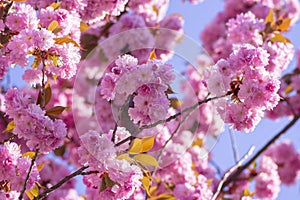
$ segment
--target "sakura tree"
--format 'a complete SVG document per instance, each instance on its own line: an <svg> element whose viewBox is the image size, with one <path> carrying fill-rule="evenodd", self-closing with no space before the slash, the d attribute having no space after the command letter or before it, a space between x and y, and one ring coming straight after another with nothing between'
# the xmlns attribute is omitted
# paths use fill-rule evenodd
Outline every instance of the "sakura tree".
<svg viewBox="0 0 300 200"><path fill-rule="evenodd" d="M115 199L157 200L170 199L197 199L201 200L212 199L276 199L283 185L295 185L300 175L300 154L292 140L280 140L281 136L289 131L298 122L300 115L300 53L286 35L298 21L300 14L300 2L296 0L225 0L223 9L200 33L200 43L184 34L184 18L179 14L167 15L168 7L175 1L163 0L60 0L0 0L0 78L2 82L1 98L0 171L0 199L57 199L61 200L96 199L106 200ZM281 130L273 133L273 137L262 148L255 152L253 147L223 173L214 162L214 155L211 151L221 133L228 127L237 134L251 134L264 117L275 122L281 118L289 118L287 125L280 124ZM25 83L24 87L11 86L8 80L16 84L15 74L11 75L19 66L22 70L19 74ZM181 57L187 64L171 63L175 56ZM183 3L200 4L201 0L191 0Z"/></svg>

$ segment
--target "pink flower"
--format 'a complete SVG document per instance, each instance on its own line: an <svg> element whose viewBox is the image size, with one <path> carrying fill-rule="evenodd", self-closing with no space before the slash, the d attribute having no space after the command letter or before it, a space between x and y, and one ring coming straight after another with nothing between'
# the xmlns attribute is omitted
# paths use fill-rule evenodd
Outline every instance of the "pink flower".
<svg viewBox="0 0 300 200"><path fill-rule="evenodd" d="M0 180L4 180L8 181L11 185L11 189L15 191L21 191L23 187L26 175L27 175L29 168L31 164L31 159L27 157L22 157L20 149L16 143L14 143L6 142L0 149L0 157L2 161L0 164L1 165L0 169ZM28 182L26 186L26 189L30 189L34 184L34 182L39 180L39 174L36 165L33 165L33 167L29 177Z"/></svg>
<svg viewBox="0 0 300 200"><path fill-rule="evenodd" d="M273 145L265 152L265 155L271 157L273 160L278 166L278 172L280 179L283 184L290 185L295 183L298 178L298 175L300 171L300 155L295 149L292 143L293 142L287 141L289 140L284 140L283 142Z"/></svg>
<svg viewBox="0 0 300 200"><path fill-rule="evenodd" d="M64 122L61 120L56 119L55 121L51 120L48 116L45 115L45 111L41 109L39 105L37 105L33 102L31 97L22 91L14 89L10 89L7 93L5 98L5 102L9 117L14 119L15 127L13 131L20 138L25 139L27 145L31 150L35 150L37 148L43 153L47 153L61 145L65 136L67 131Z"/></svg>
<svg viewBox="0 0 300 200"><path fill-rule="evenodd" d="M6 24L10 30L18 32L25 29L36 29L38 28L38 24L39 22L36 15L36 12L33 7L27 4L14 4L14 7L13 12L12 12L7 16L6 20Z"/></svg>
<svg viewBox="0 0 300 200"><path fill-rule="evenodd" d="M277 166L271 158L266 156L263 156L259 166L260 171L258 175L255 178L256 183L255 186L256 193L255 193L258 198L261 198L276 199L280 190L280 180L279 176L277 172Z"/></svg>
<svg viewBox="0 0 300 200"><path fill-rule="evenodd" d="M231 19L226 23L227 29L227 33L228 39L231 43L235 44L239 44L248 43L255 45L255 46L262 45L263 41L260 32L264 30L265 26L265 22L261 19L257 19L254 14L249 11L250 12L239 14L235 19Z"/></svg>

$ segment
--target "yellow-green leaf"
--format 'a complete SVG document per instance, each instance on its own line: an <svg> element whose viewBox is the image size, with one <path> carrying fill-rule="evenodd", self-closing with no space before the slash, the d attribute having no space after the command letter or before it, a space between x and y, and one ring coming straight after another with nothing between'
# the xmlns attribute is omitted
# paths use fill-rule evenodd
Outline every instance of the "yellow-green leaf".
<svg viewBox="0 0 300 200"><path fill-rule="evenodd" d="M61 1L59 2L55 2L50 5L50 7L52 7L55 11L58 7L59 9L59 5L60 6L62 2Z"/></svg>
<svg viewBox="0 0 300 200"><path fill-rule="evenodd" d="M285 37L281 34L274 34L274 38L273 36L270 40L272 42L280 42L287 43L291 43L289 39Z"/></svg>
<svg viewBox="0 0 300 200"><path fill-rule="evenodd" d="M152 9L158 17L159 14L159 9L154 5L153 4Z"/></svg>
<svg viewBox="0 0 300 200"><path fill-rule="evenodd" d="M160 194L159 196L150 198L150 200L176 200L174 196L170 194L166 193L162 193L164 194Z"/></svg>
<svg viewBox="0 0 300 200"><path fill-rule="evenodd" d="M23 154L22 153L22 157L26 157L33 158L35 154L35 152L27 152Z"/></svg>
<svg viewBox="0 0 300 200"><path fill-rule="evenodd" d="M284 93L284 94L288 94L293 91L293 89L292 85L289 85L285 88Z"/></svg>
<svg viewBox="0 0 300 200"><path fill-rule="evenodd" d="M201 138L199 138L193 142L193 146L197 146L202 147L203 143L203 139Z"/></svg>
<svg viewBox="0 0 300 200"><path fill-rule="evenodd" d="M277 27L277 30L280 31L287 32L290 26L291 20L290 18L286 18L282 20L281 25L280 23Z"/></svg>
<svg viewBox="0 0 300 200"><path fill-rule="evenodd" d="M31 190L29 190L25 191L26 194L30 200L32 200L39 195L39 188L35 185L34 185Z"/></svg>
<svg viewBox="0 0 300 200"><path fill-rule="evenodd" d="M155 136L149 136L142 138L141 143L142 143L142 147L141 152L147 152L152 149L152 148L154 144L154 142Z"/></svg>
<svg viewBox="0 0 300 200"><path fill-rule="evenodd" d="M154 48L151 52L148 60L153 60L157 58L155 51L155 50Z"/></svg>
<svg viewBox="0 0 300 200"><path fill-rule="evenodd" d="M143 176L142 181L143 186L148 196L151 197L151 195L149 189L151 185L151 181L149 177L147 176Z"/></svg>
<svg viewBox="0 0 300 200"><path fill-rule="evenodd" d="M13 120L12 121L8 123L6 129L3 131L1 132L4 133L12 132L15 126L15 124Z"/></svg>
<svg viewBox="0 0 300 200"><path fill-rule="evenodd" d="M43 168L44 168L45 164L46 163L42 163L42 164L37 165L37 169L39 173Z"/></svg>
<svg viewBox="0 0 300 200"><path fill-rule="evenodd" d="M86 23L83 21L81 21L80 24L80 31L83 32L84 32L90 28L87 23Z"/></svg>
<svg viewBox="0 0 300 200"><path fill-rule="evenodd" d="M56 44L60 44L69 43L75 44L73 45L79 48L81 47L72 39L68 37L59 37L61 38L56 38L54 39Z"/></svg>
<svg viewBox="0 0 300 200"><path fill-rule="evenodd" d="M130 163L132 159L130 158L129 154L125 153L120 155L116 158L119 160L124 160L122 159L129 161Z"/></svg>
<svg viewBox="0 0 300 200"><path fill-rule="evenodd" d="M175 109L179 109L182 103L181 101L176 98L171 98L169 99L170 101L171 108L172 107Z"/></svg>
<svg viewBox="0 0 300 200"><path fill-rule="evenodd" d="M56 75L58 74L53 74L53 78L55 82L56 81L58 76Z"/></svg>
<svg viewBox="0 0 300 200"><path fill-rule="evenodd" d="M273 23L274 25L275 18L274 17L274 13L272 9L271 8L265 20L266 24L269 23L272 25Z"/></svg>
<svg viewBox="0 0 300 200"><path fill-rule="evenodd" d="M254 196L255 192L250 192L248 186L244 191L243 197L244 196L250 196L250 197Z"/></svg>
<svg viewBox="0 0 300 200"><path fill-rule="evenodd" d="M59 57L56 55L51 55L48 57L51 61L52 59L53 64L56 66L58 66Z"/></svg>
<svg viewBox="0 0 300 200"><path fill-rule="evenodd" d="M32 68L36 68L41 64L42 60L40 58L36 57L35 58L32 64Z"/></svg>
<svg viewBox="0 0 300 200"><path fill-rule="evenodd" d="M138 138L134 139L134 140L129 150L127 151L131 154L137 154L141 152L142 150L142 143L141 139Z"/></svg>
<svg viewBox="0 0 300 200"><path fill-rule="evenodd" d="M49 24L48 29L49 31L53 31L58 28L60 27L58 21L54 20Z"/></svg>
<svg viewBox="0 0 300 200"><path fill-rule="evenodd" d="M136 155L132 158L135 158L133 159L143 164L149 165L157 167L159 167L157 160L152 156L148 154L140 154Z"/></svg>

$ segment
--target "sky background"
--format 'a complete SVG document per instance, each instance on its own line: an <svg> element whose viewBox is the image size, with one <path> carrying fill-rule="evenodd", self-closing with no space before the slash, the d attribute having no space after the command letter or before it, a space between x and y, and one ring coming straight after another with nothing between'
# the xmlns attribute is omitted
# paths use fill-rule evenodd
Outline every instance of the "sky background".
<svg viewBox="0 0 300 200"><path fill-rule="evenodd" d="M168 14L177 13L183 15L184 22L184 30L186 35L201 43L199 38L200 34L208 23L210 23L219 11L223 10L224 2L220 0L206 0L202 3L197 5L193 5L187 2L183 3L179 0L173 0L170 4ZM246 133L234 132L239 155L241 158L249 150L252 145L256 146L254 154L289 122L289 119L283 119L275 122L267 119L263 119L252 133ZM228 127L226 127L225 132L220 135L217 142L212 151L213 158L214 162L218 164L220 168L224 171L235 164ZM288 199L293 200L300 199L300 180L294 185L289 187L283 186L281 188L281 192L279 193L278 200L284 200ZM279 140L288 139L292 140L299 152L300 147L299 143L300 139L300 123L298 122ZM299 22L297 22L292 29L286 36L290 39L297 50L300 46L300 39L299 41L300 29ZM171 62L176 65L180 65L183 60L174 58ZM294 60L286 71L289 71L295 68L295 60Z"/></svg>

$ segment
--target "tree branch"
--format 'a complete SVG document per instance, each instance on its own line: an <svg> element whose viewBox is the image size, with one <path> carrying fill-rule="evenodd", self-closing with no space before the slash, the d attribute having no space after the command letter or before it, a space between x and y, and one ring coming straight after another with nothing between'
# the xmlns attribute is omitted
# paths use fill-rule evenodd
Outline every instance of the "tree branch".
<svg viewBox="0 0 300 200"><path fill-rule="evenodd" d="M223 177L223 178L219 184L218 188L214 195L214 199L216 199L226 186L227 186L233 181L237 179L239 175L257 159L261 154L279 138L285 133L299 120L300 116L300 114L298 114L280 131L263 146L249 161L242 165L238 165L239 163L236 166L236 171L231 171L229 174L229 170Z"/></svg>
<svg viewBox="0 0 300 200"><path fill-rule="evenodd" d="M48 193L50 193L62 186L62 185L74 177L78 175L81 175L85 169L86 169L90 166L85 166L81 168L69 175L64 178L58 182L58 183L47 189L42 193L38 195L38 196L33 199L35 200L39 200L44 198L50 194Z"/></svg>
<svg viewBox="0 0 300 200"><path fill-rule="evenodd" d="M211 200L216 200L223 189L225 184L226 184L226 182L233 172L239 168L237 167L240 167L245 160L252 154L255 148L253 145L249 150L238 162L238 163L228 170L224 175L217 188L217 190L213 196Z"/></svg>
<svg viewBox="0 0 300 200"><path fill-rule="evenodd" d="M25 192L26 188L30 175L31 172L34 164L38 154L38 151L40 150L36 149L34 156L31 161L31 164L29 168L28 172L26 176L22 190L20 193L19 198L19 200L22 200L23 198L23 196Z"/></svg>
<svg viewBox="0 0 300 200"><path fill-rule="evenodd" d="M237 145L236 143L234 134L230 128L229 129L229 133L231 141L233 153L234 155L235 163L238 163L239 159L239 157Z"/></svg>
<svg viewBox="0 0 300 200"><path fill-rule="evenodd" d="M164 123L169 122L175 119L179 116L187 112L192 111L198 107L199 106L210 101L222 98L227 96L229 94L225 94L225 95L208 98L206 98L203 100L198 102L193 105L182 110L182 111L175 114L171 116L166 119L162 120L160 120L152 124L148 125L147 125L140 127L140 131L141 130L152 128L160 124Z"/></svg>

